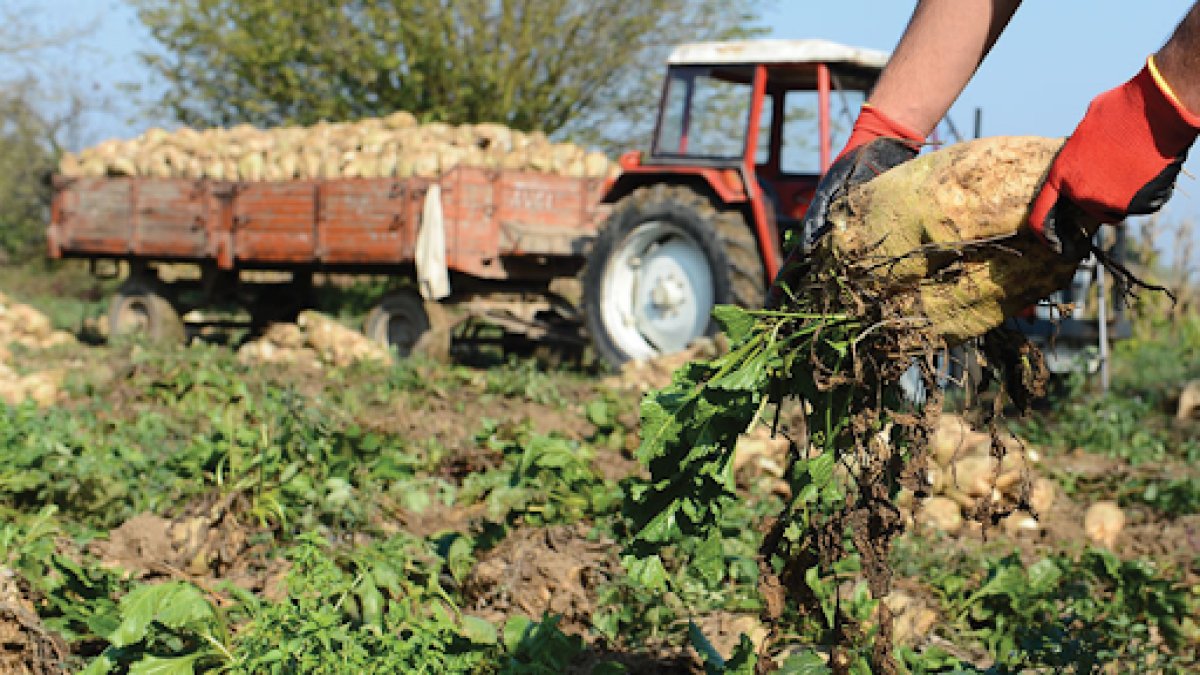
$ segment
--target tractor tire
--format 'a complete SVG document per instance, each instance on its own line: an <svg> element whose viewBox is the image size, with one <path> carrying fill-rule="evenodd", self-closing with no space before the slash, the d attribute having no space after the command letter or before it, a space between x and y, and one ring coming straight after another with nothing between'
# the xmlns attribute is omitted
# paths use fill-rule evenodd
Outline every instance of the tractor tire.
<svg viewBox="0 0 1200 675"><path fill-rule="evenodd" d="M583 307L588 330L598 356L615 367L629 360L644 360L684 350L696 338L716 332L711 312L716 304L734 304L747 307L760 307L765 299L766 276L757 241L741 212L717 209L709 198L688 187L658 184L636 190L617 204L596 239L581 276L583 288Z"/></svg>
<svg viewBox="0 0 1200 675"><path fill-rule="evenodd" d="M183 344L186 334L183 322L178 312L162 291L158 284L141 279L130 279L123 283L111 301L108 315L110 336L139 335L153 342Z"/></svg>
<svg viewBox="0 0 1200 675"><path fill-rule="evenodd" d="M448 359L450 343L450 328L442 306L434 302L427 302L414 290L403 290L386 295L367 315L364 321L364 334L374 342L393 348L402 357L418 354L437 360Z"/></svg>

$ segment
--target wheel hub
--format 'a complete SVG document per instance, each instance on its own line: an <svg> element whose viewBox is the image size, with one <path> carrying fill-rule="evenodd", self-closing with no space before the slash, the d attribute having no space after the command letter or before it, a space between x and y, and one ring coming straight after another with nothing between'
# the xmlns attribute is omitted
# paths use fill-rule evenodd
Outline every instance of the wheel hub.
<svg viewBox="0 0 1200 675"><path fill-rule="evenodd" d="M387 330L387 336L389 344L397 348L401 354L409 354L420 336L421 332L414 324L414 318L409 316L394 316L388 319Z"/></svg>
<svg viewBox="0 0 1200 675"><path fill-rule="evenodd" d="M119 314L119 332L124 333L140 334L148 332L150 327L150 313L144 302L137 299L132 299L121 310Z"/></svg>
<svg viewBox="0 0 1200 675"><path fill-rule="evenodd" d="M656 280L650 293L651 302L654 309L665 315L677 314L677 309L686 303L687 286L686 281L676 274L672 273Z"/></svg>

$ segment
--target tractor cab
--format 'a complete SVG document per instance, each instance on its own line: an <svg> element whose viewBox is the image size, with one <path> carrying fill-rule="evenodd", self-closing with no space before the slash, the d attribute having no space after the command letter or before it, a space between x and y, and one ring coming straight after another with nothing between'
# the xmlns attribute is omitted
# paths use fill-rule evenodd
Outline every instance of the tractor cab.
<svg viewBox="0 0 1200 675"><path fill-rule="evenodd" d="M681 350L696 338L714 330L710 314L715 303L760 306L782 260L784 234L799 223L835 150L845 143L859 110L887 61L887 53L819 40L760 40L680 45L671 53L654 136L649 152L627 152L621 159L622 174L611 183L604 198L614 208L596 239L583 276L584 312L598 354L614 364Z"/></svg>
<svg viewBox="0 0 1200 675"><path fill-rule="evenodd" d="M665 88L648 165L736 167L745 171L765 198L767 218L775 217L782 227L802 217L811 199L817 182L832 161L832 153L845 143L859 111L888 58L886 53L817 40L788 40L690 44L678 47L669 58Z"/></svg>

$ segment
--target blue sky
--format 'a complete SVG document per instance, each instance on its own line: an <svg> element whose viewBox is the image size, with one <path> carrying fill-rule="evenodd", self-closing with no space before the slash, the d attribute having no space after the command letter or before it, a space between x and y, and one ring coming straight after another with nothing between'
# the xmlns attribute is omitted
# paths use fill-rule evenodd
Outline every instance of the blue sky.
<svg viewBox="0 0 1200 675"><path fill-rule="evenodd" d="M963 133L970 133L975 107L983 108L983 128L986 135L1012 134L1065 135L1071 132L1094 95L1123 81L1136 72L1148 54L1158 49L1190 6L1193 0L1157 0L1132 3L1127 0L1027 0L987 61L962 96L952 115ZM149 40L124 0L45 0L42 20L50 25L99 21L86 60L70 53L58 55L72 64L76 76L109 96L109 111L93 117L84 140L91 142L108 135L132 135L148 124L148 120L135 118L141 104L128 94L114 90L107 83L119 80L145 81L134 52L149 47ZM916 4L910 0L777 0L763 18L773 37L792 38L818 37L855 45L891 50ZM1164 210L1169 219L1200 216L1200 184L1185 176L1179 185L1180 193ZM1191 173L1200 176L1200 153L1186 166Z"/></svg>

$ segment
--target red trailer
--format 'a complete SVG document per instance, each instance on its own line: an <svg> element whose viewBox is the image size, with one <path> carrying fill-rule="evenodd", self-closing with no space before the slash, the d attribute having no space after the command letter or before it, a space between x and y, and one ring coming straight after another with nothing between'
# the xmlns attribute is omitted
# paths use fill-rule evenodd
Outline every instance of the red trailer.
<svg viewBox="0 0 1200 675"><path fill-rule="evenodd" d="M370 335L408 352L443 315L434 304L439 300L524 332L546 331L578 318L572 315L549 318L548 313L569 314L571 305L550 290L552 280L576 276L603 214L603 179L586 179L526 172L459 167L438 178L297 180L282 182L230 182L143 178L57 178L48 237L50 256L129 261L130 273L111 307L111 332L144 331L159 339L181 336L183 313L231 298L250 308L260 323L283 318L304 305L314 272L393 275L418 279L418 236L432 209L440 211L444 258L429 262L449 276L449 297L423 299L416 285L381 299L366 327ZM198 269L194 279L163 281L155 270L163 263L193 263ZM289 272L266 293L256 269Z"/></svg>

